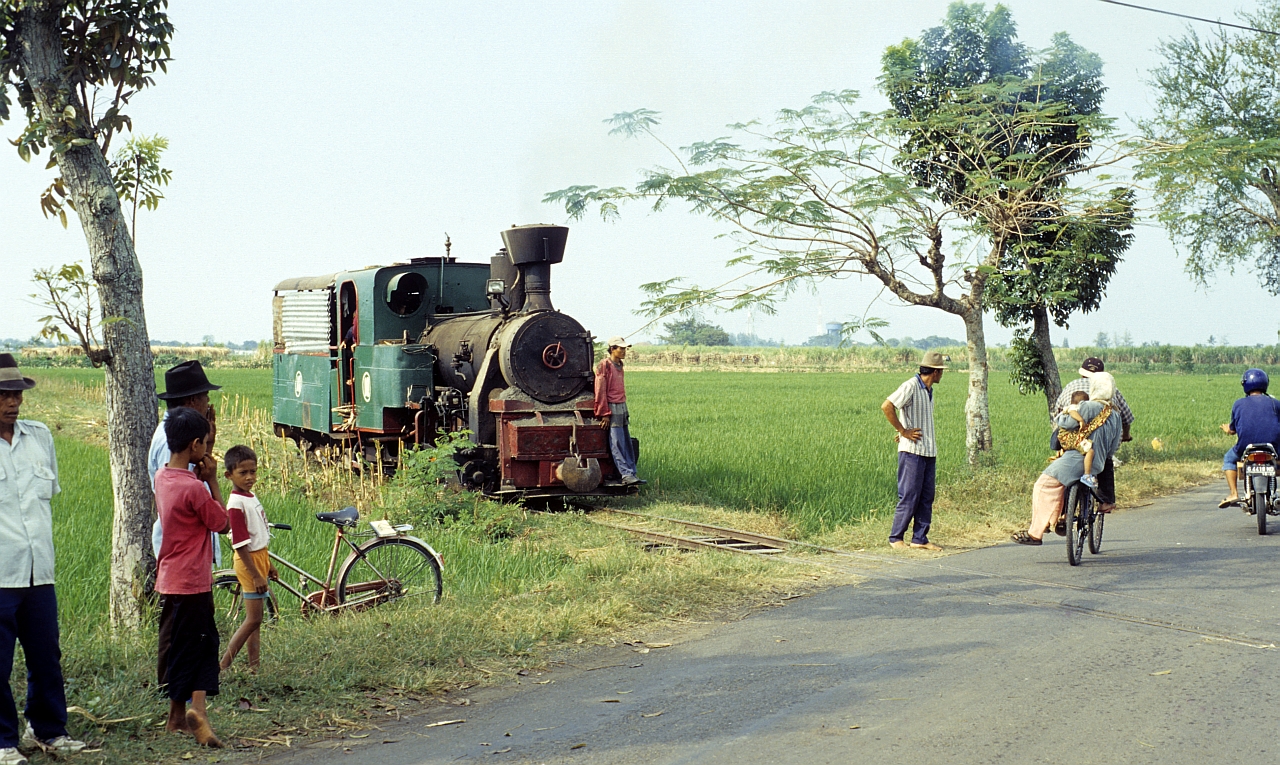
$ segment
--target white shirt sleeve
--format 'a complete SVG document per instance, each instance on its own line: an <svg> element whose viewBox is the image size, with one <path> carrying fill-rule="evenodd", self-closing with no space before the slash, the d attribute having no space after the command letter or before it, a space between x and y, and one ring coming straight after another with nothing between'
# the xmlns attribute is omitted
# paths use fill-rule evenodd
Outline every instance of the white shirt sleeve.
<svg viewBox="0 0 1280 765"><path fill-rule="evenodd" d="M916 382L915 378L911 378L904 383L887 398L897 409L902 410L912 402L916 387Z"/></svg>

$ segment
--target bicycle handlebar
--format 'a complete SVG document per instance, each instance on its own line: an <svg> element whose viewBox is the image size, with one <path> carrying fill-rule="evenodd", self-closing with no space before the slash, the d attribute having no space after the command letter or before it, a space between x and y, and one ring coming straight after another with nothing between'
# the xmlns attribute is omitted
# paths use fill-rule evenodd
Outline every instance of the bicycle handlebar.
<svg viewBox="0 0 1280 765"><path fill-rule="evenodd" d="M268 523L268 527L272 529L283 530L292 530L292 526L288 524Z"/></svg>

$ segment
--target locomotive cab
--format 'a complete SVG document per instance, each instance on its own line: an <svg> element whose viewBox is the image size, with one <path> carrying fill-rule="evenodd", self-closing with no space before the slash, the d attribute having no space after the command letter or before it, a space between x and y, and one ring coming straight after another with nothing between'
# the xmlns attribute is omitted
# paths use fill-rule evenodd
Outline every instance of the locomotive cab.
<svg viewBox="0 0 1280 765"><path fill-rule="evenodd" d="M459 263L453 258L418 258L406 263L283 281L274 287L274 403L276 431L313 446L357 440L376 455L378 442L399 442L406 430L412 431L416 413L408 404L434 397L432 370L435 358L431 348L418 342L423 330L441 317L450 317L489 309L485 288L490 269L484 264ZM385 450L394 459L395 447Z"/></svg>

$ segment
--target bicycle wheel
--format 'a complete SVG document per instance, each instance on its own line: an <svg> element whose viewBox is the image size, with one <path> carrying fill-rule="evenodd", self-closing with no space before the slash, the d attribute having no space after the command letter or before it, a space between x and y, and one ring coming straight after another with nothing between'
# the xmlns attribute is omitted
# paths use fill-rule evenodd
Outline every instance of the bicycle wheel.
<svg viewBox="0 0 1280 765"><path fill-rule="evenodd" d="M1269 497L1266 492L1262 492L1254 491L1252 497L1253 509L1257 518L1258 535L1267 535L1267 507L1269 503Z"/></svg>
<svg viewBox="0 0 1280 765"><path fill-rule="evenodd" d="M345 560L339 572L336 588L338 603L356 602L367 600L373 605L384 600L393 600L410 595L429 596L432 603L438 602L442 592L442 580L440 566L425 544L413 538L397 537L376 539L362 545Z"/></svg>
<svg viewBox="0 0 1280 765"><path fill-rule="evenodd" d="M1097 511L1096 507L1092 507L1092 520L1089 537L1089 549L1092 554L1097 554L1101 552L1102 546L1103 528L1107 515Z"/></svg>
<svg viewBox="0 0 1280 765"><path fill-rule="evenodd" d="M225 638L234 632L242 622L244 617L244 602L241 596L241 588L237 577L233 571L219 571L214 574L213 593L215 612L215 618L220 634ZM265 598L263 619L265 623L274 622L278 616L274 595Z"/></svg>
<svg viewBox="0 0 1280 765"><path fill-rule="evenodd" d="M1076 566L1081 563L1085 538L1088 536L1088 506L1086 496L1087 492L1077 483L1071 485L1068 491L1066 506L1067 556L1070 565Z"/></svg>

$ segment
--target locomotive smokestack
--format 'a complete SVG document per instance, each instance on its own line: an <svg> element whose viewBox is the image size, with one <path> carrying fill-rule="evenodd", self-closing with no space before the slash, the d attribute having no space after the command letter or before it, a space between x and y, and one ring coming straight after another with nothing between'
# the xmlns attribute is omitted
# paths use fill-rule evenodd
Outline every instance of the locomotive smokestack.
<svg viewBox="0 0 1280 765"><path fill-rule="evenodd" d="M519 271L524 290L524 304L522 312L527 313L553 309L550 297L550 265L562 261L569 228L561 226L539 224L535 225L515 226L501 232L510 261Z"/></svg>

